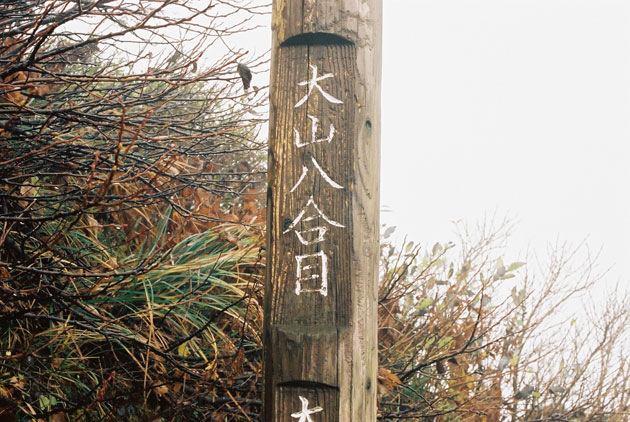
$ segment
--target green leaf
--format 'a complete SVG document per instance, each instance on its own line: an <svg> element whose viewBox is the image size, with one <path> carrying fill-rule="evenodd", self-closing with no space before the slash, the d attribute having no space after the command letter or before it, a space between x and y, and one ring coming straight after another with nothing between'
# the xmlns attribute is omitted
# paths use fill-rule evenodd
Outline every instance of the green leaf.
<svg viewBox="0 0 630 422"><path fill-rule="evenodd" d="M445 260L440 258L441 259L436 259L431 265L431 267L438 269L444 266L445 264Z"/></svg>
<svg viewBox="0 0 630 422"><path fill-rule="evenodd" d="M40 409L44 410L48 410L48 409L51 404L51 400L48 396L44 395L43 395L39 397L39 401Z"/></svg>
<svg viewBox="0 0 630 422"><path fill-rule="evenodd" d="M517 270L518 269L527 264L524 262L512 262L514 263L510 264L507 270L508 272Z"/></svg>
<svg viewBox="0 0 630 422"><path fill-rule="evenodd" d="M435 243L432 249L432 254L436 255L437 254L441 252L443 248L441 244L438 242L436 243Z"/></svg>
<svg viewBox="0 0 630 422"><path fill-rule="evenodd" d="M425 309L430 306L433 302L433 299L428 297L426 297L422 299L418 305L418 308L421 309Z"/></svg>
<svg viewBox="0 0 630 422"><path fill-rule="evenodd" d="M390 236L392 235L396 228L396 226L391 226L386 229L383 235L383 238L386 239Z"/></svg>
<svg viewBox="0 0 630 422"><path fill-rule="evenodd" d="M507 271L503 263L502 258L498 257L496 264L496 272L494 277L495 279L499 279L504 276Z"/></svg>
<svg viewBox="0 0 630 422"><path fill-rule="evenodd" d="M441 349L447 346L452 342L453 338L454 337L446 336L439 340L438 345L438 349Z"/></svg>

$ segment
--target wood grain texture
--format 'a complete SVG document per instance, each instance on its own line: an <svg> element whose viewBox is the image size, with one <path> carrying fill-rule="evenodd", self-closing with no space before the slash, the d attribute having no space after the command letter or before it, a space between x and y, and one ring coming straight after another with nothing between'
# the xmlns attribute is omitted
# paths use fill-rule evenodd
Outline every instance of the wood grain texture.
<svg viewBox="0 0 630 422"><path fill-rule="evenodd" d="M339 391L333 388L321 387L316 386L306 387L280 386L278 390L276 407L280 415L287 415L282 419L285 421L293 421L297 422L300 419L291 415L302 411L303 405L300 396L308 401L309 404L308 409L312 409L318 406L322 408L322 410L311 414L312 421L321 422L339 422L337 415L337 410L339 406Z"/></svg>
<svg viewBox="0 0 630 422"><path fill-rule="evenodd" d="M271 268L270 279L274 286L272 293L273 310L271 322L276 325L348 325L351 306L351 259L353 223L351 212L352 192L356 183L350 162L355 155L354 102L346 100L354 97L353 85L355 61L354 46L300 46L280 47L278 54L281 71L275 75L274 85L278 87L278 120L269 131L275 140L271 162L274 174L272 203L274 208L269 234L273 242L268 255L274 264ZM298 262L295 257L314 254L322 251L327 257L328 294L324 296L318 293L295 294ZM295 105L307 92L306 87L299 87L298 82L310 79L312 70L309 66L316 66L320 74L331 73L336 76L320 82L326 92L338 99L346 99L343 104L330 104L314 89L305 104L295 109ZM301 142L312 138L312 120L308 115L319 120L317 139L327 136L331 123L335 129L331 142L321 142L298 148L295 143L295 130L300 134ZM306 209L305 217L319 210L331 220L346 227L334 227L322 217L309 221L302 220L288 233L284 233L303 210L312 196L317 209L311 206ZM314 233L306 231L317 227L326 227L325 240L316 244L303 245L295 232L312 241ZM313 163L313 158L329 177L344 188L336 189L325 180ZM304 289L315 289L320 286L321 278L301 283ZM322 274L321 262L312 258L312 275ZM300 179L305 166L308 174L294 192L289 192Z"/></svg>
<svg viewBox="0 0 630 422"><path fill-rule="evenodd" d="M265 364L263 421L298 421L290 416L300 410L301 397L308 399L310 407L322 406L325 410L311 414L312 421L376 421L376 379L377 361L376 322L379 222L380 102L381 0L275 0L273 8L273 36L269 155L267 278L265 297ZM336 104L314 87L305 102L296 107L309 88L298 83L312 79L313 66L317 67L318 76L330 73L335 76L319 81L320 89L344 104ZM295 142L296 130L303 142L312 139L313 118L317 118L316 139L328 137L331 124L335 130L332 140L298 147ZM324 263L321 254L326 256L328 289L325 296L315 290L320 286ZM298 266L302 268L301 294L295 294ZM322 241L316 242L319 227L327 227ZM306 166L308 170L302 182L291 192ZM315 218L295 221L302 211ZM340 190L331 185L313 163L317 165ZM318 208L306 207L310 199ZM300 263L297 256L307 257Z"/></svg>

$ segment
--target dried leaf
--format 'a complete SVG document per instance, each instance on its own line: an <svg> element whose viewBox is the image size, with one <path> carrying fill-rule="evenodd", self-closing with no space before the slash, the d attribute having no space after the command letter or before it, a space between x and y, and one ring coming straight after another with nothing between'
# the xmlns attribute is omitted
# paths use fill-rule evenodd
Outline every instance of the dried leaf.
<svg viewBox="0 0 630 422"><path fill-rule="evenodd" d="M49 422L65 422L66 420L65 413L61 411L59 412L57 412L51 415L49 419Z"/></svg>
<svg viewBox="0 0 630 422"><path fill-rule="evenodd" d="M168 387L165 385L161 385L153 388L153 390L157 395L161 397L169 392Z"/></svg>
<svg viewBox="0 0 630 422"><path fill-rule="evenodd" d="M402 382L397 376L387 369L379 366L377 379L378 385L378 391L379 395L389 394L395 388L401 385Z"/></svg>
<svg viewBox="0 0 630 422"><path fill-rule="evenodd" d="M25 380L24 378L20 379L18 376L14 376L10 378L9 383L12 387L19 390L23 390L25 386Z"/></svg>
<svg viewBox="0 0 630 422"><path fill-rule="evenodd" d="M245 358L244 352L242 348L240 349L239 349L232 363L232 370L234 374L239 374L243 372L243 365Z"/></svg>

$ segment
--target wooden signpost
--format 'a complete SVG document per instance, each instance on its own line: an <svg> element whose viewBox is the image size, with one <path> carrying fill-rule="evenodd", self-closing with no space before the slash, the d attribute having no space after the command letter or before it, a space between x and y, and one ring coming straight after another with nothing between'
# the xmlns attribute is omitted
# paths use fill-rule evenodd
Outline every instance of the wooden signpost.
<svg viewBox="0 0 630 422"><path fill-rule="evenodd" d="M273 0L273 44L271 74L271 95L269 165L267 274L265 298L265 364L263 421L268 422L367 422L376 420L376 396L377 348L376 327L379 221L381 19L381 0Z"/></svg>

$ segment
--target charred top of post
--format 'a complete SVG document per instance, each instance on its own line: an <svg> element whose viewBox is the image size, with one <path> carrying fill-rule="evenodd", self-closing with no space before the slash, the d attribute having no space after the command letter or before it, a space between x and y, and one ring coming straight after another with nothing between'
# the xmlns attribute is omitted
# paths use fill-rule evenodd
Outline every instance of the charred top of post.
<svg viewBox="0 0 630 422"><path fill-rule="evenodd" d="M277 47L286 45L290 40L301 44L308 43L312 45L335 43L342 40L346 43L351 42L359 48L380 48L380 42L382 7L382 0L274 0L272 10L273 45ZM293 39L300 36L307 36L299 41ZM323 39L317 35L326 34ZM330 38L334 34L337 38Z"/></svg>
<svg viewBox="0 0 630 422"><path fill-rule="evenodd" d="M280 44L281 47L289 46L304 45L312 46L319 45L354 45L353 42L341 36L335 34L320 32L315 33L308 33L296 35L289 38Z"/></svg>

